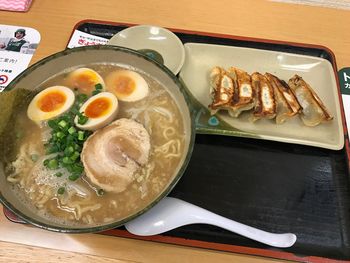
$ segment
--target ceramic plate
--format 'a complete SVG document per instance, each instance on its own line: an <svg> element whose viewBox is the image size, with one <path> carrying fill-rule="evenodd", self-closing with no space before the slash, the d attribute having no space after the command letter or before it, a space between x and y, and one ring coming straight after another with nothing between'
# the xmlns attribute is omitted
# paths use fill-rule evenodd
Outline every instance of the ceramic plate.
<svg viewBox="0 0 350 263"><path fill-rule="evenodd" d="M332 66L327 60L320 58L295 54L247 48L207 44L187 43L185 47L186 60L180 74L180 78L188 89L196 109L196 120L197 132L255 138L320 147L335 150L343 149L344 139L337 85ZM207 106L212 102L209 93L209 73L214 66L219 66L226 68L233 66L244 70L251 74L256 71L263 73L268 72L273 74L286 81L296 74L300 75L316 92L334 117L332 121L313 127L306 127L298 116L288 120L283 124L277 125L274 120L259 120L254 123L249 121L249 112L245 112L237 118L233 118L225 112L220 112L211 117Z"/></svg>
<svg viewBox="0 0 350 263"><path fill-rule="evenodd" d="M175 75L179 72L184 62L185 57L185 53L183 45L180 39L172 32L164 28L150 25L140 25L136 26L130 27L119 32L109 40L108 44L126 47L142 52L169 68Z"/></svg>

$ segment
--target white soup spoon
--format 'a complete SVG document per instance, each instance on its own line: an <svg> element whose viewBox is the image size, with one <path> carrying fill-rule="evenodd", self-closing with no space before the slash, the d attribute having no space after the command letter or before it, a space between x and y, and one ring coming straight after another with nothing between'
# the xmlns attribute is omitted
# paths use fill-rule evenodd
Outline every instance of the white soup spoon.
<svg viewBox="0 0 350 263"><path fill-rule="evenodd" d="M194 205L178 199L170 197L165 197L156 205L148 211L135 219L125 224L126 229L133 234L141 236L147 236L156 235L176 228L185 225L193 224L197 223L214 225L254 240L271 246L283 248L291 247L295 243L297 238L295 234L289 233L277 234L268 232L252 227L243 224L226 218Z"/></svg>

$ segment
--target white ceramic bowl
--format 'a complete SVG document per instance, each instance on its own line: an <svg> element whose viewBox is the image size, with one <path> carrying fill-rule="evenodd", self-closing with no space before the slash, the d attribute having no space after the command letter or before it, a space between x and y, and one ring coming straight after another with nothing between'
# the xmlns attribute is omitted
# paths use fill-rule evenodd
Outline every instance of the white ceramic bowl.
<svg viewBox="0 0 350 263"><path fill-rule="evenodd" d="M108 44L130 48L142 52L161 63L162 63L176 75L180 70L184 62L185 56L185 52L184 47L180 39L172 32L164 28L150 25L140 25L138 26L133 26L119 32L111 38Z"/></svg>

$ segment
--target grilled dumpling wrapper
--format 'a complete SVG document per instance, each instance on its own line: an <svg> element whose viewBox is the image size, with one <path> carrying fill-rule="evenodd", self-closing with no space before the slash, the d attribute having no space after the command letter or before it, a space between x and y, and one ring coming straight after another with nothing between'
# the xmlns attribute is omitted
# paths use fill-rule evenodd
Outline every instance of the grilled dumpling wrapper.
<svg viewBox="0 0 350 263"><path fill-rule="evenodd" d="M277 110L276 121L277 124L283 124L287 119L292 117L302 111L302 108L297 99L293 91L286 82L273 75L269 73L265 73L266 77L269 81L274 90Z"/></svg>
<svg viewBox="0 0 350 263"><path fill-rule="evenodd" d="M255 72L251 75L252 79L252 84L255 94L255 105L252 117L251 116L251 121L255 121L262 118L273 119L276 115L276 105L275 100L274 91L272 87L266 77L257 72Z"/></svg>
<svg viewBox="0 0 350 263"><path fill-rule="evenodd" d="M120 119L107 126L98 130L85 141L81 156L86 175L90 180L94 184L106 191L114 192L118 193L124 191L131 183L134 179L134 174L140 167L148 162L150 147L150 136L144 127L139 123L130 119Z"/></svg>
<svg viewBox="0 0 350 263"><path fill-rule="evenodd" d="M310 85L305 82L300 76L295 75L289 80L288 84L294 92L297 98L303 109L302 111L301 118L304 124L308 126L315 126L323 122L332 120L334 118L330 114L325 106L321 100L318 96L313 90Z"/></svg>
<svg viewBox="0 0 350 263"><path fill-rule="evenodd" d="M221 109L229 110L234 94L234 85L233 81L226 70L220 67L214 67L210 73L210 94L212 99L212 103L208 106L211 111L212 116L216 112Z"/></svg>
<svg viewBox="0 0 350 263"><path fill-rule="evenodd" d="M251 81L251 76L246 72L235 67L231 67L228 71L230 77L233 79L235 91L229 112L232 117L238 117L242 111L249 110L253 108L255 103L254 92Z"/></svg>

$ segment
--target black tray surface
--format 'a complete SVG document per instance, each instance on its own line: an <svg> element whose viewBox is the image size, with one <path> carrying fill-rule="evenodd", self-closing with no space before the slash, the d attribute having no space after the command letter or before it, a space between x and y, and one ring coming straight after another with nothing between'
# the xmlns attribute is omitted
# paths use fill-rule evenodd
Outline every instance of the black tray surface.
<svg viewBox="0 0 350 263"><path fill-rule="evenodd" d="M293 247L281 250L264 245L219 228L207 225L190 225L167 232L165 236L250 247L284 251L303 256L317 256L338 259L350 259L349 229L350 225L350 195L346 150L335 151L306 146L259 140L225 136L197 134L193 155L185 173L170 195L187 201L234 220L269 231L278 233L289 232L295 233L299 239ZM263 41L224 38L174 30L183 43L193 42L217 44L247 47L293 53L325 58L335 67L332 54L325 48ZM85 22L80 24L76 29L88 33L108 38L128 26L125 25L101 24Z"/></svg>

